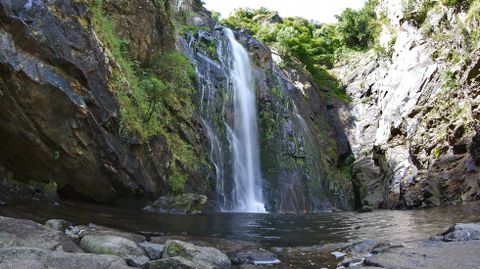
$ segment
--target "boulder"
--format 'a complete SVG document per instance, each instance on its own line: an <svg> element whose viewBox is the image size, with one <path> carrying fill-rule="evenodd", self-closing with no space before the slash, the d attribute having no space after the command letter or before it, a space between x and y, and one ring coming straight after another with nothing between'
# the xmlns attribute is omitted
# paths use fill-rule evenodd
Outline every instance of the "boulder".
<svg viewBox="0 0 480 269"><path fill-rule="evenodd" d="M382 249L385 247L390 247L390 244L376 241L377 240L366 240L356 243L355 243L343 249L344 252L352 254L367 254L373 252L378 249Z"/></svg>
<svg viewBox="0 0 480 269"><path fill-rule="evenodd" d="M215 248L209 247L202 247L193 245L193 244L177 240L170 240L165 243L163 254L163 258L177 257L181 257L192 260L196 262L204 265L208 267L209 266L220 268L230 268L231 264L230 260L226 254Z"/></svg>
<svg viewBox="0 0 480 269"><path fill-rule="evenodd" d="M0 248L0 267L3 269L15 269L19 268L28 269L51 268L87 269L125 269L129 268L121 258L111 255L101 255L82 253L69 253L57 251L51 251L43 249L20 247L15 247L11 248Z"/></svg>
<svg viewBox="0 0 480 269"><path fill-rule="evenodd" d="M144 256L129 256L125 258L126 263L130 266L133 267L142 267L150 260L148 257Z"/></svg>
<svg viewBox="0 0 480 269"><path fill-rule="evenodd" d="M165 196L161 197L149 206L145 207L144 210L148 212L153 212L163 214L165 213L170 214L187 215L201 214L205 210L205 206L208 198L204 195L192 194L184 194L177 196Z"/></svg>
<svg viewBox="0 0 480 269"><path fill-rule="evenodd" d="M376 241L377 240L365 240L360 242L354 243L344 247L337 251L331 252L332 255L337 259L342 258L342 261L338 264L340 268L356 268L361 265L362 265L366 257L372 256L372 253L381 253L393 247L390 244Z"/></svg>
<svg viewBox="0 0 480 269"><path fill-rule="evenodd" d="M143 243L139 243L139 245L145 252L150 259L153 260L161 259L162 257L163 252L164 248L164 245L160 244L158 244L145 242Z"/></svg>
<svg viewBox="0 0 480 269"><path fill-rule="evenodd" d="M232 263L235 264L247 264L260 265L275 264L280 263L280 262L279 258L278 260L275 254L271 252L264 249L255 249L257 250L252 250L242 251L235 253L233 258L232 259Z"/></svg>
<svg viewBox="0 0 480 269"><path fill-rule="evenodd" d="M129 240L133 241L137 243L143 242L145 241L145 237L141 235L124 232L111 228L101 226L90 223L88 226L82 225L78 225L70 228L65 231L67 235L76 241L80 242L81 238L87 235L108 235L122 237Z"/></svg>
<svg viewBox="0 0 480 269"><path fill-rule="evenodd" d="M50 250L57 250L69 252L82 252L80 248L69 238L64 234L58 231L49 228L29 220L16 219L0 216L0 248L13 247L29 247Z"/></svg>
<svg viewBox="0 0 480 269"><path fill-rule="evenodd" d="M109 254L119 256L125 258L132 256L143 256L146 254L144 252L135 242L122 237L117 236L103 235L87 235L81 239L80 243L80 247L87 252L91 253L102 254Z"/></svg>
<svg viewBox="0 0 480 269"><path fill-rule="evenodd" d="M66 229L70 226L70 222L60 219L51 219L46 222L44 226L61 232L65 232Z"/></svg>
<svg viewBox="0 0 480 269"><path fill-rule="evenodd" d="M460 223L452 226L446 231L445 232L441 234L441 240L448 242L457 241L459 241L480 240L480 223L470 223L466 224Z"/></svg>
<svg viewBox="0 0 480 269"><path fill-rule="evenodd" d="M352 169L353 179L353 184L359 195L360 202L362 202L362 205L371 205L375 208L378 208L380 204L384 201L386 193L388 189L388 184L382 176L382 172L379 166L376 164L374 159L371 156L358 159L353 165Z"/></svg>

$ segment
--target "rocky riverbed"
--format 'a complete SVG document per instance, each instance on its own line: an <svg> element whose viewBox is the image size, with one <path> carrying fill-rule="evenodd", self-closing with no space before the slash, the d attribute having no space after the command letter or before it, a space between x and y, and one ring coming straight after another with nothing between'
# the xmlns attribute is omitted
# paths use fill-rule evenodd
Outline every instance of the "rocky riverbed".
<svg viewBox="0 0 480 269"><path fill-rule="evenodd" d="M131 267L144 268L302 268L476 268L480 262L480 258L477 254L480 250L480 224L455 224L446 231L427 240L413 242L403 245L367 240L355 243L346 243L330 244L305 247L270 247L266 248L254 243L216 238L180 236L161 236L156 233L141 232L137 233L130 233L93 224L75 224L59 219L48 220L44 225L29 220L0 217L0 268L127 268Z"/></svg>

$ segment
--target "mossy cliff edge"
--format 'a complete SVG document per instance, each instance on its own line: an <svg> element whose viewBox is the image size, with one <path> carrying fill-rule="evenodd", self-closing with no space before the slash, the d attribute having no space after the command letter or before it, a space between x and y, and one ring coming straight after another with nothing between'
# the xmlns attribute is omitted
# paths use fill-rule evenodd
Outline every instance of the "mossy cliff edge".
<svg viewBox="0 0 480 269"><path fill-rule="evenodd" d="M162 194L189 191L208 193L211 189L208 175L211 169L205 156L205 139L194 116L193 94L195 80L192 67L186 58L176 50L176 32L173 20L176 12L168 1L80 1L0 1L0 40L2 47L0 54L0 101L3 112L0 118L1 149L0 154L1 177L7 182L14 181L31 185L27 182L54 182L61 197L72 197L104 202L110 202L120 197L150 198Z"/></svg>

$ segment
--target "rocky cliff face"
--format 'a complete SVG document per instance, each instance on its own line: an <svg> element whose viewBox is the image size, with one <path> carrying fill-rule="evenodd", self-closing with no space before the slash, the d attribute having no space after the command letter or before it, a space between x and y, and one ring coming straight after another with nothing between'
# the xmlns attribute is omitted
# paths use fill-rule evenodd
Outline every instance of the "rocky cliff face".
<svg viewBox="0 0 480 269"><path fill-rule="evenodd" d="M411 208L457 204L480 198L478 159L479 133L479 76L480 58L478 38L478 7L473 7L468 11L461 8L450 8L438 3L425 13L424 23L410 19L419 14L422 4L418 4L417 10L409 10L400 1L380 1L378 15L385 18L381 39L383 53L370 52L352 56L334 70L344 83L353 102L336 109L349 116L343 117L343 124L356 159L353 169L354 183L357 190L358 202L384 208Z"/></svg>
<svg viewBox="0 0 480 269"><path fill-rule="evenodd" d="M2 110L0 117L0 195L12 197L12 194L72 197L110 203L119 198L147 199L166 193L189 191L207 194L221 202L231 186L218 184L228 181L231 167L225 122L233 121L233 114L228 108L228 65L224 63L226 51L223 33L198 1L78 1L0 0L0 103ZM480 53L478 39L480 7L450 7L437 3L426 10L421 0L418 5L405 5L398 1L382 0L377 10L384 26L377 50L349 56L333 70L343 82L351 99L350 103L325 97L304 69L294 61L284 65L280 56L245 32L237 32L237 37L250 53L256 83L262 174L264 178L268 209L274 211L312 211L333 208L351 208L354 190L357 205L365 204L386 208L410 208L458 204L480 198L479 176L480 154L479 115ZM158 64L158 58L181 47L197 69L198 85L173 85L174 91L158 93L149 91L151 83L162 85L148 74L159 75L168 63ZM353 165L353 189L350 179L351 152L357 160ZM169 98L157 112L155 98ZM153 118L154 128L141 132Z"/></svg>
<svg viewBox="0 0 480 269"><path fill-rule="evenodd" d="M227 67L222 65L222 31L215 28L215 23L198 1L122 1L74 0L43 1L31 0L13 1L0 1L0 103L4 113L0 114L0 162L1 196L9 198L37 195L52 198L74 197L101 202L112 202L119 198L147 199L166 193L188 191L207 194L213 199L215 186L220 197L218 178L229 176L231 167L227 148L216 149L217 144L227 144L224 121L231 121L233 116L224 106L228 91ZM330 109L309 76L299 67L280 70L281 59L247 33L241 31L236 37L248 48L254 66L259 114L261 157L268 209L274 211L307 211L322 210L334 207L351 208L353 195L348 173L344 173L341 159L351 154L347 143L336 143L334 136L342 130L332 124L337 112ZM189 85L192 94L182 99L169 96L164 109L153 117L138 117L138 112L148 104L148 112L158 104L149 101L156 96L145 90L139 94L139 87L148 87L153 80L142 80L160 67L156 59L175 50L181 44L200 74L198 86ZM154 128L143 130L152 118ZM177 44L177 33L185 38ZM216 132L219 137L212 139L212 132Z"/></svg>
<svg viewBox="0 0 480 269"><path fill-rule="evenodd" d="M280 69L282 59L245 31L239 31L236 37L249 51L253 67L257 99L260 153L262 175L265 183L264 191L268 211L287 212L296 212L324 210L334 208L353 208L353 193L350 178L341 171L341 159L351 154L347 142L344 148L340 147L334 138L337 133L330 116L335 117L337 111L329 111L325 100L312 80L300 66ZM182 42L187 54L195 65L200 78L199 105L205 131L210 143L210 157L216 168L217 182L217 198L219 205L228 207L232 185L232 164L227 125L232 125L233 115L231 104L232 95L229 74L229 50L224 32L221 28L205 30L201 28L186 33Z"/></svg>
<svg viewBox="0 0 480 269"><path fill-rule="evenodd" d="M73 1L68 0L50 1L24 0L17 1L1 0L0 6L0 106L2 110L0 117L0 173L2 184L9 185L13 180L34 187L35 191L57 193L67 197L77 197L104 202L110 202L119 197L150 197L169 192L167 181L174 158L171 145L167 142L165 135L154 135L144 142L131 133L121 132L120 119L119 90L112 82L120 67L105 40L101 40L93 25L94 18L92 8L98 1ZM103 1L102 14L109 18L116 35L127 43L128 58L142 66L147 64L153 55L171 50L176 46L173 24L170 17L172 12L169 2L155 1ZM178 121L184 128L176 129L174 125L167 133L180 137L203 157L205 140L199 131L200 125L192 118ZM187 189L208 192L208 168L201 167L190 173Z"/></svg>

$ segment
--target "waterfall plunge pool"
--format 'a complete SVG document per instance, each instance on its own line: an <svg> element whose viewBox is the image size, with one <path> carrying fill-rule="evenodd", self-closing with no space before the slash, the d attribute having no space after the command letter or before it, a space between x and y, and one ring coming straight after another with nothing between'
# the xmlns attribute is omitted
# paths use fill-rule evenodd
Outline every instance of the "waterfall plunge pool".
<svg viewBox="0 0 480 269"><path fill-rule="evenodd" d="M381 240L396 244L426 239L445 230L452 224L460 222L480 222L480 202L459 206L408 211L380 210L368 213L340 212L295 215L291 214L223 213L212 213L203 215L191 216L159 215L144 212L140 209L120 207L113 207L94 204L64 201L58 206L40 203L12 203L4 207L0 207L0 215L18 218L30 219L43 224L48 219L59 218L67 220L77 224L86 224L90 223L115 228L129 232L138 232L145 231L157 233L164 235L179 235L191 237L210 237L233 240L239 240L268 247L293 247L345 242L355 242L367 239Z"/></svg>

